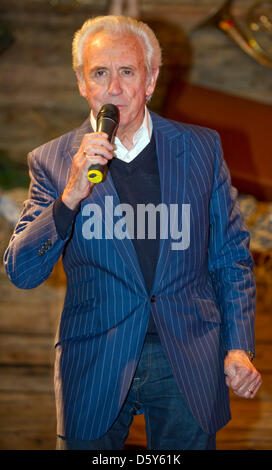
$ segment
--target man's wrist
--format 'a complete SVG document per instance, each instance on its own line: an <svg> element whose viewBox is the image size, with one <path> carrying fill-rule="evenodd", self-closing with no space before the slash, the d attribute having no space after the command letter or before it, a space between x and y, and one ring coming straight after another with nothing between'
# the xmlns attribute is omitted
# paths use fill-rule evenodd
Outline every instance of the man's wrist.
<svg viewBox="0 0 272 470"><path fill-rule="evenodd" d="M252 363L254 359L254 354L253 352L249 350L245 350L245 352L250 360Z"/></svg>
<svg viewBox="0 0 272 470"><path fill-rule="evenodd" d="M76 210L72 210L63 202L61 197L60 197L55 200L53 207L53 215L57 231L62 239L65 239L69 230L72 225L76 215L78 211L78 207Z"/></svg>
<svg viewBox="0 0 272 470"><path fill-rule="evenodd" d="M66 207L71 210L74 211L77 209L81 201L82 200L76 200L73 198L69 197L69 196L64 190L64 192L61 197L61 200Z"/></svg>
<svg viewBox="0 0 272 470"><path fill-rule="evenodd" d="M253 352L250 350L234 349L230 349L232 350L228 350L227 353L237 353L237 352L239 353L246 354L246 355L251 362L253 362L255 356Z"/></svg>

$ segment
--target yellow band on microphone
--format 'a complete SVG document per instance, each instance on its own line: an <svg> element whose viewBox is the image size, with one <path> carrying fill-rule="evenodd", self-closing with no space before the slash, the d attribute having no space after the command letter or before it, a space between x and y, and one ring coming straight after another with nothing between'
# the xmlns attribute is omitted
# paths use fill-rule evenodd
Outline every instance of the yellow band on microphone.
<svg viewBox="0 0 272 470"><path fill-rule="evenodd" d="M88 171L88 178L90 182L95 183L99 183L101 182L103 178L103 173L99 170L93 169Z"/></svg>

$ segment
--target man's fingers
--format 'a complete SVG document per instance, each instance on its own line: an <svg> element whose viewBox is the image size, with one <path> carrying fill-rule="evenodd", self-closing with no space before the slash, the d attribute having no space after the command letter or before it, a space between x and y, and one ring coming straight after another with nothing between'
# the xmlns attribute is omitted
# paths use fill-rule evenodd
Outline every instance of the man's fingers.
<svg viewBox="0 0 272 470"><path fill-rule="evenodd" d="M105 165L108 163L108 159L103 156L98 155L92 156L90 156L86 154L83 163L85 170L89 170L87 169L92 165L96 164Z"/></svg>
<svg viewBox="0 0 272 470"><path fill-rule="evenodd" d="M102 147L96 146L92 146L90 147L86 147L83 151L83 157L94 159L96 156L103 157L107 161L112 159L114 157L113 156L112 152L111 152L106 149Z"/></svg>
<svg viewBox="0 0 272 470"><path fill-rule="evenodd" d="M237 389L242 386L246 379L251 373L251 370L239 365L232 365L226 368L225 369L225 373L226 375L229 379L229 383L231 387L232 388Z"/></svg>
<svg viewBox="0 0 272 470"><path fill-rule="evenodd" d="M112 143L108 139L106 133L94 133L90 134L85 134L82 140L80 148L81 154L86 153L84 154L93 155L97 154L100 155L105 156L105 158L112 158L112 155L114 147Z"/></svg>
<svg viewBox="0 0 272 470"><path fill-rule="evenodd" d="M230 371L227 369L225 370L226 376L226 384L228 387L233 389L234 393L241 397L250 398L254 398L262 382L261 376L257 370L252 365L253 369L247 369L243 367L237 367L235 375L232 367Z"/></svg>
<svg viewBox="0 0 272 470"><path fill-rule="evenodd" d="M248 385L246 393L248 398L254 398L254 397L259 389L262 383L262 380L260 374L258 374L254 381L253 381Z"/></svg>
<svg viewBox="0 0 272 470"><path fill-rule="evenodd" d="M247 388L243 387L240 387L240 389L234 391L235 394L241 397L250 399L254 398L259 389L261 385L261 381L260 383L253 385L248 386Z"/></svg>

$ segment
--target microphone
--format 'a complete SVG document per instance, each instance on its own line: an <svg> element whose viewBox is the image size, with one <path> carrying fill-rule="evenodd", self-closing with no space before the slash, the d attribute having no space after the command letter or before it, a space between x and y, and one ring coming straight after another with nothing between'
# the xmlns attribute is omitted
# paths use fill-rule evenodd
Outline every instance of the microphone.
<svg viewBox="0 0 272 470"><path fill-rule="evenodd" d="M104 132L108 135L108 139L111 143L119 123L119 109L114 105L109 103L104 105L103 105L99 112L97 116L97 132ZM94 164L89 167L88 172L88 179L93 183L98 183L102 181L104 175L105 165L98 164Z"/></svg>

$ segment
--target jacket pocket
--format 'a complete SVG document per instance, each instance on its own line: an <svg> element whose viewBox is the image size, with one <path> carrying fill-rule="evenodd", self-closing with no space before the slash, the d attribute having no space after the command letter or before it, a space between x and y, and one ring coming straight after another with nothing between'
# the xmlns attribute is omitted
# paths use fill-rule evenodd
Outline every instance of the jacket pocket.
<svg viewBox="0 0 272 470"><path fill-rule="evenodd" d="M200 317L205 321L212 322L221 323L221 315L215 299L207 298L194 298L194 304L195 302L196 309Z"/></svg>

